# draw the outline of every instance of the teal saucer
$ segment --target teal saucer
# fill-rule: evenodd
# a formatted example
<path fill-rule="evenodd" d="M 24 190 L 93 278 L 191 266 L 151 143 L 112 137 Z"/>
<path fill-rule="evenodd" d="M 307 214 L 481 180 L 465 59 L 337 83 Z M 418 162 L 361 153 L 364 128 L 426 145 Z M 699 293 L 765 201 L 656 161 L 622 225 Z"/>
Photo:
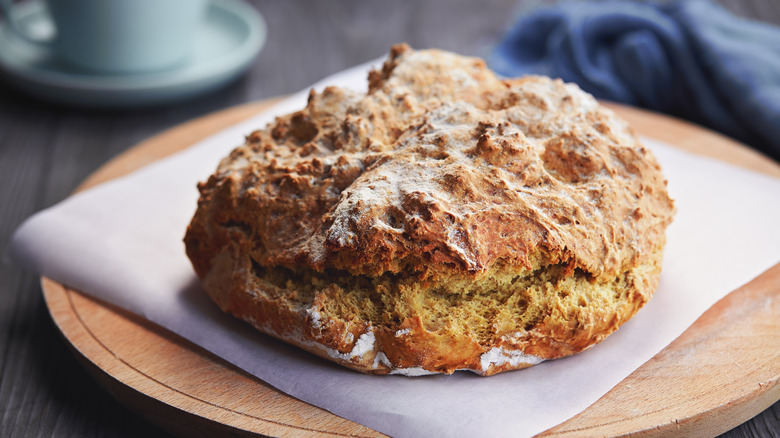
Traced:
<path fill-rule="evenodd" d="M 61 62 L 48 50 L 21 40 L 8 28 L 7 23 L 0 23 L 0 71 L 6 82 L 27 93 L 46 100 L 73 105 L 104 108 L 126 108 L 158 105 L 184 100 L 210 91 L 235 79 L 250 65 L 261 49 L 265 41 L 267 30 L 265 22 L 256 9 L 238 0 L 210 0 L 202 27 L 197 34 L 193 52 L 187 61 L 178 68 L 152 73 L 121 75 L 91 73 L 77 70 Z M 41 25 L 47 19 L 45 8 L 37 0 L 19 4 L 17 10 L 21 25 L 30 28 Z"/>

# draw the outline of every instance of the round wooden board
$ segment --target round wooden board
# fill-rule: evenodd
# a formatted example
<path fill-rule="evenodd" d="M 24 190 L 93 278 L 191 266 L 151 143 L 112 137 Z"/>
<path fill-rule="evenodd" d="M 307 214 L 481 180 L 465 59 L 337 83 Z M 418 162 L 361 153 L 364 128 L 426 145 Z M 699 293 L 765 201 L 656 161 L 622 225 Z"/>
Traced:
<path fill-rule="evenodd" d="M 384 436 L 377 432 L 290 397 L 181 338 L 127 312 L 81 294 L 47 278 L 41 278 L 44 296 L 52 317 L 80 359 L 104 387 L 126 405 L 166 429 L 181 436 L 254 435 L 289 436 Z M 780 263 L 713 306 L 679 338 L 582 413 L 540 435 L 545 436 L 613 436 L 632 434 L 643 436 L 713 436 L 726 431 L 756 415 L 780 399 L 780 271 Z M 676 119 L 613 104 L 607 104 L 631 122 L 638 133 L 737 165 L 780 177 L 780 165 L 724 137 Z M 177 126 L 140 144 L 100 168 L 81 186 L 80 190 L 127 173 L 188 146 L 217 131 L 266 109 L 274 101 L 265 101 L 232 108 Z"/>

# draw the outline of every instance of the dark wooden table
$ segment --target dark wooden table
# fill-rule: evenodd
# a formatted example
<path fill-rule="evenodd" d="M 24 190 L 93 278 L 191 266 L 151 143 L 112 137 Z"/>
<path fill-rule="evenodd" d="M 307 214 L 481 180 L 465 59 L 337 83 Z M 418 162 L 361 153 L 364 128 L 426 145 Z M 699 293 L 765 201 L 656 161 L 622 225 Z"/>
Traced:
<path fill-rule="evenodd" d="M 0 82 L 0 249 L 5 247 L 14 229 L 28 216 L 67 197 L 85 177 L 111 158 L 144 139 L 181 122 L 234 105 L 295 92 L 326 75 L 383 55 L 391 44 L 404 41 L 417 48 L 436 47 L 473 55 L 485 54 L 519 10 L 540 3 L 520 4 L 517 0 L 395 1 L 332 0 L 321 2 L 302 0 L 258 0 L 254 2 L 269 24 L 267 45 L 246 75 L 218 91 L 180 105 L 129 111 L 105 111 L 68 108 L 30 99 Z M 124 407 L 94 382 L 74 357 L 51 320 L 44 305 L 37 275 L 3 263 L 0 267 L 0 437 L 76 436 L 87 437 L 164 436 L 168 435 Z M 754 418 L 723 435 L 730 437 L 780 437 L 780 401 Z M 780 0 L 720 0 L 736 14 L 780 25 Z"/>

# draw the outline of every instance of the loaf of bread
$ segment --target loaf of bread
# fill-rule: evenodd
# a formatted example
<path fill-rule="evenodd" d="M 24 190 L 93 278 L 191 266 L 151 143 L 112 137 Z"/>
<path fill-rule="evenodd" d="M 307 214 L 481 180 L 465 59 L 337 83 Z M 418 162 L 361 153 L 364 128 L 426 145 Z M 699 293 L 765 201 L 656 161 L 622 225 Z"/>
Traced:
<path fill-rule="evenodd" d="M 259 330 L 352 369 L 368 373 L 418 375 L 469 370 L 485 376 L 577 353 L 596 344 L 629 319 L 649 300 L 657 286 L 667 226 L 675 211 L 658 163 L 625 123 L 576 86 L 540 76 L 500 80 L 479 60 L 437 50 L 416 51 L 402 45 L 394 47 L 381 69 L 369 73 L 367 94 L 333 87 L 311 93 L 306 107 L 254 132 L 220 164 L 215 174 L 199 186 L 201 197 L 185 238 L 187 252 L 207 294 L 225 311 L 245 320 Z"/>

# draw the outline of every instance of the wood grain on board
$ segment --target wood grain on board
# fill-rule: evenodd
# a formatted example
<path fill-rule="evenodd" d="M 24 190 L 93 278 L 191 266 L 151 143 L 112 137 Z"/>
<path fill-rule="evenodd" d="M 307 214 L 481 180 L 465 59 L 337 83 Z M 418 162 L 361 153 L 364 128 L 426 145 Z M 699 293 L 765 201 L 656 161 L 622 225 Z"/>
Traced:
<path fill-rule="evenodd" d="M 43 278 L 44 295 L 52 317 L 88 370 L 114 396 L 155 423 L 182 436 L 212 436 L 216 434 L 308 436 L 383 436 L 375 431 L 288 396 L 183 339 L 140 318 Z M 714 305 L 684 334 L 583 412 L 541 435 L 550 437 L 636 434 L 640 436 L 712 436 L 727 431 L 767 408 L 780 398 L 780 263 Z M 720 135 L 668 117 L 618 105 L 607 104 L 632 124 L 639 134 L 665 141 L 681 148 L 771 175 L 780 176 L 780 165 Z M 153 137 L 107 163 L 83 183 L 81 189 L 115 178 L 184 148 L 217 131 L 252 116 L 273 103 L 266 101 L 231 108 L 184 124 Z"/>

